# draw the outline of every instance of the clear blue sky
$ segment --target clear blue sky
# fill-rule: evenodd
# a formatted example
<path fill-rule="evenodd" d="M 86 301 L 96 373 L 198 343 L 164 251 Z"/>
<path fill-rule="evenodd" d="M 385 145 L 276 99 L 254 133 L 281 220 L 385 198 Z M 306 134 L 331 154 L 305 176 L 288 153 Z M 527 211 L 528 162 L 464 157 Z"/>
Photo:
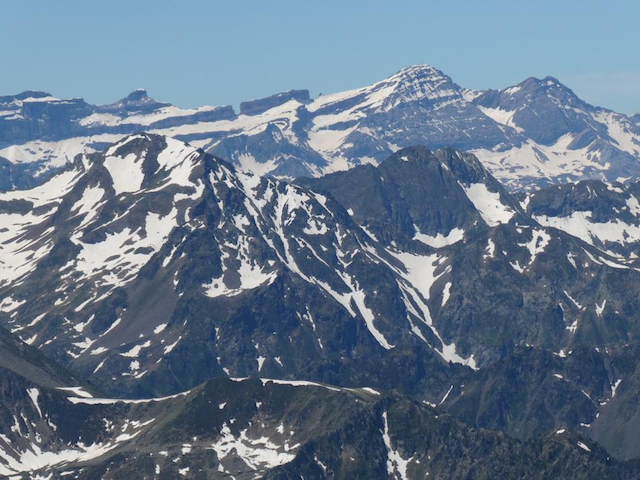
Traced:
<path fill-rule="evenodd" d="M 60 97 L 80 96 L 92 103 L 111 103 L 136 88 L 145 86 L 153 97 L 185 107 L 231 104 L 293 88 L 309 88 L 313 95 L 364 86 L 411 64 L 428 63 L 442 70 L 462 86 L 472 88 L 506 87 L 530 76 L 556 76 L 589 102 L 627 113 L 640 112 L 640 42 L 638 34 L 640 0 L 564 0 L 525 2 L 516 0 L 366 1 L 296 1 L 114 0 L 0 0 L 0 33 L 1 57 L 0 94 L 11 94 L 27 89 L 42 89 Z"/>

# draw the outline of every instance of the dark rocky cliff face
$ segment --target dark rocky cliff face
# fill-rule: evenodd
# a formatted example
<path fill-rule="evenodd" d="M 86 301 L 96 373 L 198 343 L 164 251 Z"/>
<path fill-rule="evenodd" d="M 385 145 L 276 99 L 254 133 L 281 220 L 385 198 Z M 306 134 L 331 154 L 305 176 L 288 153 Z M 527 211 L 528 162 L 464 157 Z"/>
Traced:
<path fill-rule="evenodd" d="M 132 401 L 95 398 L 87 387 L 72 383 L 65 387 L 45 386 L 3 368 L 0 384 L 0 426 L 5 433 L 0 441 L 0 474 L 4 476 L 71 476 L 78 479 L 159 478 L 253 478 L 257 475 L 273 478 L 398 478 L 490 478 L 500 475 L 516 478 L 544 478 L 551 477 L 632 479 L 638 474 L 638 463 L 613 461 L 598 445 L 571 430 L 563 430 L 524 443 L 502 434 L 471 427 L 450 416 L 396 394 L 385 394 L 370 388 L 347 389 L 308 382 L 291 382 L 256 379 L 216 379 L 173 397 Z M 23 360 L 23 352 L 13 355 L 14 360 Z"/>
<path fill-rule="evenodd" d="M 435 475 L 444 478 L 544 475 L 564 476 L 568 469 L 579 478 L 633 478 L 635 464 L 607 460 L 607 455 L 629 460 L 640 455 L 634 436 L 636 422 L 639 275 L 633 249 L 616 254 L 568 229 L 547 225 L 541 218 L 563 218 L 590 207 L 594 222 L 633 221 L 635 187 L 588 182 L 517 197 L 506 190 L 474 156 L 448 148 L 433 152 L 421 146 L 401 150 L 376 167 L 370 165 L 294 183 L 252 175 L 183 142 L 157 135 L 133 134 L 100 153 L 82 156 L 35 190 L 1 193 L 0 323 L 11 332 L 0 331 L 0 368 L 6 370 L 4 428 L 21 444 L 11 455 L 18 463 L 27 449 L 56 452 L 73 449 L 74 466 L 86 462 L 85 477 L 146 475 L 158 467 L 172 476 L 180 470 L 239 475 L 243 471 L 285 478 L 299 472 L 347 478 L 363 471 L 370 478 Z M 97 402 L 67 399 L 99 394 L 123 398 L 178 397 L 154 402 Z M 277 379 L 286 385 L 254 381 L 209 380 L 213 378 L 259 377 Z M 86 448 L 90 443 L 114 448 L 91 457 Z M 78 420 L 61 433 L 56 428 L 76 415 Z M 320 429 L 317 418 L 330 419 L 331 428 Z M 300 434 L 284 438 L 280 425 Z M 257 411 L 271 401 L 268 417 Z M 104 417 L 114 425 L 98 429 Z"/>

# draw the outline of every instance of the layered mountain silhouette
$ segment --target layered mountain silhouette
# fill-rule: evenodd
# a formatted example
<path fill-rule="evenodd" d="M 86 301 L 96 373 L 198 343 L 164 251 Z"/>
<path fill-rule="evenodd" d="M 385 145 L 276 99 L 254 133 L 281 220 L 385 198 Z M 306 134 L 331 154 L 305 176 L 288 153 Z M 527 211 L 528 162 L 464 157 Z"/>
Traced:
<path fill-rule="evenodd" d="M 396 394 L 385 394 L 370 388 L 345 389 L 316 383 L 258 379 L 215 379 L 181 394 L 160 398 L 128 400 L 97 397 L 84 386 L 55 386 L 49 382 L 45 386 L 2 368 L 0 391 L 3 433 L 0 439 L 0 475 L 6 478 L 216 478 L 290 478 L 301 475 L 311 478 L 415 478 L 429 476 L 456 478 L 471 475 L 491 476 L 502 475 L 525 478 L 571 475 L 575 478 L 634 478 L 638 463 L 611 460 L 600 446 L 571 430 L 564 429 L 528 442 L 518 441 L 503 434 L 471 427 L 451 416 Z M 13 358 L 22 361 L 21 352 Z"/>
<path fill-rule="evenodd" d="M 72 161 L 76 154 L 97 151 L 127 135 L 141 131 L 166 135 L 185 141 L 254 173 L 282 178 L 314 177 L 364 164 L 378 164 L 400 149 L 423 144 L 433 150 L 448 147 L 473 152 L 488 170 L 510 190 L 527 189 L 585 179 L 605 180 L 611 182 L 639 179 L 640 127 L 637 119 L 586 103 L 555 78 L 527 79 L 519 84 L 500 90 L 474 91 L 460 87 L 441 71 L 427 65 L 418 65 L 404 69 L 388 78 L 363 88 L 311 98 L 307 90 L 295 90 L 243 103 L 238 114 L 230 106 L 183 109 L 154 100 L 142 89 L 111 105 L 93 106 L 80 99 L 59 99 L 42 92 L 25 92 L 19 95 L 0 97 L 0 156 L 18 170 L 3 173 L 0 185 L 4 190 L 27 186 L 48 172 Z"/>

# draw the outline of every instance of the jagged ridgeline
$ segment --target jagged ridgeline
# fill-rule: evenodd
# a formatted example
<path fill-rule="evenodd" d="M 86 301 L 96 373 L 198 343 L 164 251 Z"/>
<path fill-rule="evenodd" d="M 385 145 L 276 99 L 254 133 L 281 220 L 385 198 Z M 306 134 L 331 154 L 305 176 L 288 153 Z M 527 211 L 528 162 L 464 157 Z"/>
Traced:
<path fill-rule="evenodd" d="M 311 98 L 307 90 L 296 90 L 242 103 L 238 114 L 230 106 L 183 109 L 153 99 L 142 89 L 113 104 L 96 106 L 79 99 L 58 99 L 45 92 L 30 92 L 0 98 L 0 189 L 9 190 L 14 186 L 24 187 L 43 180 L 47 173 L 73 160 L 76 154 L 97 151 L 127 135 L 140 131 L 167 135 L 190 143 L 246 169 L 283 178 L 318 176 L 364 164 L 378 164 L 400 148 L 426 143 L 432 149 L 450 147 L 475 153 L 492 174 L 510 189 L 531 188 L 591 178 L 612 181 L 639 177 L 640 123 L 638 115 L 631 117 L 586 103 L 555 78 L 531 78 L 503 90 L 472 91 L 461 87 L 441 71 L 427 65 L 416 65 L 364 88 Z"/>
<path fill-rule="evenodd" d="M 1 451 L 0 475 L 7 478 L 79 478 L 83 479 L 178 478 L 304 478 L 454 478 L 477 477 L 542 478 L 551 477 L 636 479 L 637 463 L 613 461 L 602 448 L 572 431 L 564 429 L 531 441 L 519 441 L 500 433 L 474 428 L 452 417 L 398 395 L 387 395 L 370 388 L 349 389 L 311 383 L 256 379 L 215 379 L 182 394 L 156 399 L 121 400 L 93 397 L 84 387 L 43 387 L 2 369 L 2 413 L 8 427 L 0 439 Z"/>
<path fill-rule="evenodd" d="M 599 225 L 615 221 L 630 233 L 637 221 L 635 186 L 592 182 L 572 186 L 575 195 L 558 195 L 558 186 L 527 195 L 509 193 L 474 155 L 447 148 L 433 152 L 422 146 L 401 149 L 379 165 L 363 165 L 315 179 L 291 182 L 249 173 L 179 140 L 152 134 L 134 134 L 100 152 L 83 154 L 36 188 L 0 193 L 0 319 L 5 337 L 0 467 L 6 476 L 34 469 L 42 476 L 68 473 L 79 478 L 217 478 L 234 477 L 315 478 L 452 478 L 637 478 L 639 447 L 636 442 L 638 374 L 636 370 L 640 273 L 630 235 L 602 237 Z M 587 234 L 566 217 L 585 219 Z M 582 190 L 597 192 L 589 204 Z M 592 205 L 593 215 L 575 215 Z"/>

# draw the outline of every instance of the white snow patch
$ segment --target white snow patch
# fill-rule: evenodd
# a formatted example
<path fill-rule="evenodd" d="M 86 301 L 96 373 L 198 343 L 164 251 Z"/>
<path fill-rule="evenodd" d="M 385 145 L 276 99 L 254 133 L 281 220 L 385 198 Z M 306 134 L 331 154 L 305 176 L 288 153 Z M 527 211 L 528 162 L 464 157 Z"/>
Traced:
<path fill-rule="evenodd" d="M 441 306 L 444 307 L 450 297 L 450 290 L 452 285 L 451 282 L 447 282 L 443 290 L 442 297 L 442 301 Z"/>
<path fill-rule="evenodd" d="M 458 228 L 453 228 L 446 236 L 440 233 L 434 236 L 427 235 L 420 232 L 417 226 L 415 228 L 416 232 L 413 238 L 414 239 L 434 248 L 440 248 L 454 244 L 464 239 L 465 230 Z"/>
<path fill-rule="evenodd" d="M 38 412 L 39 415 L 42 419 L 43 415 L 38 402 L 39 393 L 40 393 L 38 389 L 36 388 L 29 388 L 28 390 L 27 388 L 27 393 L 35 407 Z"/>
<path fill-rule="evenodd" d="M 216 453 L 219 461 L 224 460 L 228 455 L 235 453 L 250 469 L 254 470 L 272 468 L 282 465 L 291 461 L 295 458 L 295 455 L 285 450 L 286 445 L 279 445 L 270 440 L 268 437 L 250 438 L 247 434 L 247 429 L 241 431 L 238 437 L 234 435 L 225 422 L 220 433 L 220 437 L 211 447 Z"/>
<path fill-rule="evenodd" d="M 622 381 L 622 379 L 618 379 L 612 386 L 611 384 L 611 398 L 614 398 L 616 394 L 617 389 L 621 383 Z"/>
<path fill-rule="evenodd" d="M 108 156 L 104 161 L 104 167 L 108 170 L 111 177 L 116 195 L 124 193 L 132 193 L 140 190 L 144 179 L 144 174 L 142 170 L 142 166 L 145 156 L 139 157 L 134 153 L 130 153 L 126 157 Z"/>
<path fill-rule="evenodd" d="M 238 287 L 228 287 L 225 282 L 225 274 L 213 280 L 208 284 L 204 284 L 205 293 L 208 297 L 213 298 L 224 296 L 228 297 L 237 295 L 245 291 L 254 289 L 264 285 L 271 285 L 277 276 L 277 271 L 265 272 L 263 268 L 250 262 L 245 256 L 241 256 L 241 262 L 237 272 L 240 278 L 239 280 L 240 284 Z"/>
<path fill-rule="evenodd" d="M 407 460 L 403 459 L 399 452 L 397 450 L 393 449 L 389 433 L 389 428 L 387 416 L 387 411 L 383 411 L 383 417 L 384 429 L 382 432 L 383 440 L 387 450 L 387 471 L 391 479 L 392 478 L 397 478 L 398 474 L 402 480 L 408 480 L 407 468 L 413 457 L 412 457 Z"/>
<path fill-rule="evenodd" d="M 58 387 L 57 389 L 62 391 L 69 392 L 70 392 L 79 397 L 84 398 L 93 398 L 93 397 L 90 393 L 85 391 L 83 387 Z"/>
<path fill-rule="evenodd" d="M 484 183 L 476 183 L 467 187 L 463 186 L 466 194 L 469 199 L 478 211 L 485 222 L 489 226 L 495 226 L 506 223 L 515 215 L 515 211 L 502 203 L 498 192 L 490 192 Z"/>
<path fill-rule="evenodd" d="M 153 332 L 154 334 L 158 334 L 165 330 L 168 324 L 166 323 L 159 325 L 158 326 L 154 328 Z"/>
<path fill-rule="evenodd" d="M 532 237 L 530 241 L 526 243 L 518 244 L 521 247 L 527 248 L 530 254 L 530 258 L 529 265 L 533 264 L 538 254 L 542 253 L 548 245 L 551 239 L 551 237 L 546 231 L 538 229 L 532 229 Z"/>
<path fill-rule="evenodd" d="M 577 444 L 579 447 L 588 452 L 591 452 L 590 448 L 585 444 L 583 442 L 579 442 L 578 440 Z"/>
<path fill-rule="evenodd" d="M 495 256 L 495 251 L 496 247 L 494 242 L 490 237 L 488 240 L 487 246 L 483 255 L 483 259 L 494 258 Z"/>
<path fill-rule="evenodd" d="M 542 225 L 556 228 L 579 238 L 592 245 L 598 246 L 598 242 L 609 242 L 616 243 L 623 245 L 640 242 L 640 225 L 627 224 L 618 219 L 606 222 L 593 222 L 591 219 L 592 215 L 592 211 L 575 211 L 569 216 L 559 217 L 537 216 L 533 217 Z"/>

